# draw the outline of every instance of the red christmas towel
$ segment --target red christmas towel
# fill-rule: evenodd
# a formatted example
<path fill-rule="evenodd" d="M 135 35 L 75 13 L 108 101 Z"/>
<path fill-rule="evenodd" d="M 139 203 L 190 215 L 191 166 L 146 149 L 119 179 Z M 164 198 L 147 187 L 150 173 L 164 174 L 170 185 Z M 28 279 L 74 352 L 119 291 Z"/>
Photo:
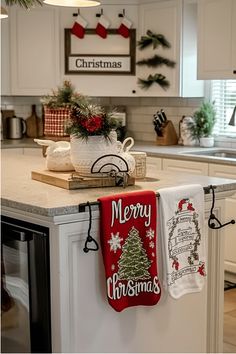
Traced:
<path fill-rule="evenodd" d="M 151 191 L 141 191 L 121 194 L 105 197 L 99 199 L 101 206 L 100 233 L 101 245 L 105 270 L 107 289 L 107 295 L 109 303 L 115 310 L 119 312 L 128 307 L 140 305 L 144 305 L 149 306 L 157 304 L 161 295 L 161 291 L 158 277 L 157 264 L 156 229 L 157 207 L 157 201 L 155 193 Z"/>

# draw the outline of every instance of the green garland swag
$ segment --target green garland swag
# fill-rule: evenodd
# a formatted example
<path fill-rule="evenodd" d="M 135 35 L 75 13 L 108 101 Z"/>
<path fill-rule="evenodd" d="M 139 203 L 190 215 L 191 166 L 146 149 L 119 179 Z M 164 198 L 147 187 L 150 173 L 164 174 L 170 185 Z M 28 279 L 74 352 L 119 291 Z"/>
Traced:
<path fill-rule="evenodd" d="M 175 62 L 157 55 L 154 55 L 152 58 L 146 59 L 141 60 L 136 63 L 138 65 L 147 65 L 149 67 L 156 67 L 160 66 L 165 65 L 168 67 L 174 67 L 176 63 Z"/>
<path fill-rule="evenodd" d="M 153 33 L 153 32 L 149 30 L 145 33 L 148 35 L 141 37 L 140 41 L 138 41 L 137 46 L 138 46 L 140 50 L 142 50 L 151 45 L 153 45 L 153 49 L 155 49 L 159 46 L 161 46 L 164 48 L 170 48 L 171 46 L 164 36 L 165 35 L 157 34 Z"/>
<path fill-rule="evenodd" d="M 146 80 L 144 79 L 138 79 L 138 84 L 141 88 L 146 90 L 155 83 L 159 84 L 164 90 L 168 88 L 170 85 L 169 81 L 165 79 L 167 78 L 161 74 L 157 74 L 153 75 L 150 74 Z"/>

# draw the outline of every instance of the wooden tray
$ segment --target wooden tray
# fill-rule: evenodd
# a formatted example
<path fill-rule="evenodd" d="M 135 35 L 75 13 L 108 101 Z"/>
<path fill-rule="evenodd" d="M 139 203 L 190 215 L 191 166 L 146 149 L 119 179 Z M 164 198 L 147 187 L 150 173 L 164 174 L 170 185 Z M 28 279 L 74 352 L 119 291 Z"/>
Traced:
<path fill-rule="evenodd" d="M 54 172 L 46 170 L 42 171 L 31 171 L 31 178 L 38 181 L 69 190 L 80 189 L 91 188 L 112 187 L 116 187 L 115 179 L 110 177 L 82 177 L 74 172 Z M 135 179 L 131 177 L 128 177 L 128 185 L 134 185 Z"/>

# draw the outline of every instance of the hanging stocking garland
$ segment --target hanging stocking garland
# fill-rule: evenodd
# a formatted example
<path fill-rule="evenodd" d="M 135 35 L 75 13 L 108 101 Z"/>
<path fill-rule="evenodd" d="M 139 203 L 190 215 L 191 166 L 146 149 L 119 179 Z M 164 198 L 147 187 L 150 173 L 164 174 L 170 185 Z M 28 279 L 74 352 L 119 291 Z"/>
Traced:
<path fill-rule="evenodd" d="M 153 75 L 150 74 L 146 80 L 144 79 L 140 79 L 139 77 L 138 82 L 139 86 L 143 89 L 147 89 L 155 83 L 159 84 L 163 89 L 167 89 L 170 85 L 169 81 L 165 79 L 167 78 L 161 74 L 157 74 Z"/>
<path fill-rule="evenodd" d="M 151 58 L 147 59 L 145 59 L 141 60 L 136 63 L 138 65 L 147 65 L 149 67 L 156 67 L 160 66 L 165 65 L 169 67 L 174 67 L 176 63 L 175 62 L 157 55 L 156 55 Z"/>
<path fill-rule="evenodd" d="M 153 46 L 153 49 L 155 49 L 160 46 L 161 46 L 164 48 L 170 48 L 171 46 L 164 36 L 165 35 L 157 34 L 153 33 L 153 32 L 149 30 L 146 32 L 146 36 L 142 36 L 140 41 L 138 41 L 138 44 L 137 44 L 140 50 L 142 50 L 151 45 Z"/>

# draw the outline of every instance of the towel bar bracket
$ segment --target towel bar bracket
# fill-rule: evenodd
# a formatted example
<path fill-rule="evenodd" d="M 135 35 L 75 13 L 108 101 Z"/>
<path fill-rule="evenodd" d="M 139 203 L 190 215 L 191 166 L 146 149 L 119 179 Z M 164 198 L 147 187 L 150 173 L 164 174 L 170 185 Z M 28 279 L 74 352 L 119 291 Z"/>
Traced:
<path fill-rule="evenodd" d="M 235 224 L 235 220 L 233 219 L 230 221 L 223 224 L 220 221 L 215 215 L 213 212 L 215 203 L 215 193 L 214 191 L 215 187 L 211 185 L 209 187 L 209 192 L 212 191 L 212 204 L 210 212 L 210 215 L 208 221 L 208 227 L 212 229 L 220 229 L 230 224 Z"/>

